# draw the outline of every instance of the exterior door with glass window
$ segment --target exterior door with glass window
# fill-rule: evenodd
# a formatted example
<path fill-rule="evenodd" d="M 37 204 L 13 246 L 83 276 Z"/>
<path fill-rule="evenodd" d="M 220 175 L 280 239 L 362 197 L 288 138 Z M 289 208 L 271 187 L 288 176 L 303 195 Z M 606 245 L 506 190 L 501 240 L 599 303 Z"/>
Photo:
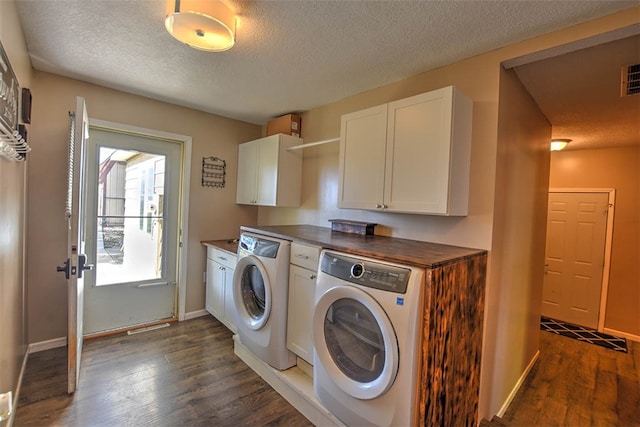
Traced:
<path fill-rule="evenodd" d="M 95 261 L 95 269 L 86 275 L 84 334 L 90 334 L 176 317 L 176 292 L 179 227 L 180 186 L 182 147 L 180 143 L 146 136 L 92 128 L 88 145 L 87 252 Z"/>

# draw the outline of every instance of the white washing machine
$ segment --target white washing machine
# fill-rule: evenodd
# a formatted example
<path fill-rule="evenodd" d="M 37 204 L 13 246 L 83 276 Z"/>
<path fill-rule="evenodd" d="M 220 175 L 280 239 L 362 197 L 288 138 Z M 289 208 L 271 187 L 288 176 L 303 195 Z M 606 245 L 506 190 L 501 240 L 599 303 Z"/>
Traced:
<path fill-rule="evenodd" d="M 233 296 L 238 334 L 241 344 L 261 359 L 273 367 L 280 370 L 288 369 L 296 364 L 296 356 L 286 348 L 286 338 L 290 249 L 290 241 L 245 232 L 240 235 L 238 251 L 238 259 L 233 278 Z"/>
<path fill-rule="evenodd" d="M 314 392 L 326 408 L 348 426 L 409 426 L 417 424 L 418 407 L 417 403 L 422 329 L 423 270 L 356 256 L 324 250 L 321 255 L 318 271 L 313 326 L 314 358 Z"/>

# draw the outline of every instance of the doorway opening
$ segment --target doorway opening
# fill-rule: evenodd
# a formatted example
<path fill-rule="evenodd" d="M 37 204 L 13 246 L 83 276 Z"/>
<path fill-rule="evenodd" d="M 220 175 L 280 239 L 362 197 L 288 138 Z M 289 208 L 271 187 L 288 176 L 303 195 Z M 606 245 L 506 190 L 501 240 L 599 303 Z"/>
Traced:
<path fill-rule="evenodd" d="M 186 175 L 191 138 L 145 129 L 133 128 L 106 122 L 91 121 L 87 152 L 87 195 L 86 215 L 87 253 L 95 262 L 95 269 L 86 276 L 85 286 L 84 335 L 93 336 L 174 319 L 184 316 L 184 279 L 186 266 L 181 239 L 185 232 L 188 175 Z"/>
<path fill-rule="evenodd" d="M 603 332 L 604 326 L 612 243 L 615 194 L 615 189 L 549 189 L 549 196 L 542 309 L 543 316 L 594 329 Z"/>

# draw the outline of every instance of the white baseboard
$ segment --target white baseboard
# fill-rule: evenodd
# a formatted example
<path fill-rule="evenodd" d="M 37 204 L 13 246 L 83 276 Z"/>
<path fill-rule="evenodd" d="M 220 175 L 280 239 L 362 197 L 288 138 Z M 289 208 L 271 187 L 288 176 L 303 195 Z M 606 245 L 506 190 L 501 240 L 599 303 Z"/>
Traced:
<path fill-rule="evenodd" d="M 61 337 L 57 338 L 40 342 L 29 344 L 27 353 L 29 354 L 47 350 L 67 346 L 67 337 Z"/>
<path fill-rule="evenodd" d="M 608 328 L 604 328 L 603 331 L 605 333 L 619 337 L 624 338 L 631 340 L 631 341 L 640 342 L 640 335 L 636 335 Z"/>
<path fill-rule="evenodd" d="M 205 309 L 201 309 L 203 310 L 199 310 L 191 312 L 185 313 L 184 320 L 188 320 L 200 317 L 205 316 L 209 314 Z"/>
<path fill-rule="evenodd" d="M 501 418 L 506 412 L 509 406 L 527 377 L 529 373 L 535 364 L 538 359 L 540 355 L 540 351 L 538 350 L 533 357 L 519 379 L 504 403 L 496 415 Z"/>
<path fill-rule="evenodd" d="M 61 337 L 45 341 L 29 344 L 27 353 L 34 353 L 51 349 L 61 347 L 67 346 L 67 337 Z M 184 320 L 188 320 L 208 315 L 209 313 L 204 309 L 186 313 Z"/>

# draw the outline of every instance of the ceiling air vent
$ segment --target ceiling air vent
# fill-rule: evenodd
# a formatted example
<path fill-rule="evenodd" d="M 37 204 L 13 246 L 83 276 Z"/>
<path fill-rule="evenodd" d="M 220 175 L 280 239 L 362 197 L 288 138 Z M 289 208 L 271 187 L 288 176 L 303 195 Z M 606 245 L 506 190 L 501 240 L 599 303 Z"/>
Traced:
<path fill-rule="evenodd" d="M 621 78 L 621 96 L 627 96 L 640 93 L 640 64 L 631 65 L 622 67 Z"/>

